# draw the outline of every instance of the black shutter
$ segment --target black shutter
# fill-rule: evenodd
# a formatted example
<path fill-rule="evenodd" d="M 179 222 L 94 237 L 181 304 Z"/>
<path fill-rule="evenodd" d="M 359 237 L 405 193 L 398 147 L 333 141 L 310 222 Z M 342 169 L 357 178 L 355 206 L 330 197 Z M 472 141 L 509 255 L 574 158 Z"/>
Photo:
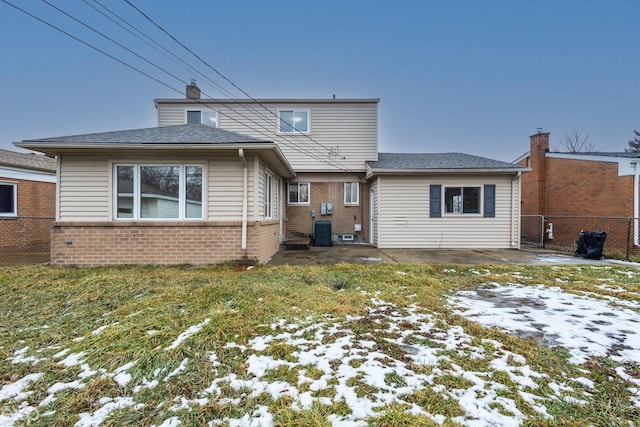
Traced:
<path fill-rule="evenodd" d="M 441 211 L 442 213 L 441 192 L 441 185 L 430 185 L 430 218 L 438 218 L 442 216 Z"/>
<path fill-rule="evenodd" d="M 495 210 L 496 196 L 496 188 L 495 184 L 484 184 L 484 217 L 489 217 L 494 218 L 496 214 Z"/>

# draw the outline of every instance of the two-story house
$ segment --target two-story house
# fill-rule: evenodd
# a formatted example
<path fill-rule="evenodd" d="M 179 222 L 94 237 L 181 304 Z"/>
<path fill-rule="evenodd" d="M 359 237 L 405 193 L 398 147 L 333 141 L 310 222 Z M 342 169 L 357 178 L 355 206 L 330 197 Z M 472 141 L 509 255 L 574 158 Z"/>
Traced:
<path fill-rule="evenodd" d="M 201 99 L 198 87 L 192 81 L 184 99 L 155 99 L 159 127 L 23 141 L 15 145 L 57 155 L 59 159 L 56 220 L 52 235 L 52 264 L 86 265 L 145 263 L 212 263 L 242 260 L 266 263 L 286 238 L 312 235 L 316 221 L 331 221 L 332 239 L 355 240 L 383 247 L 432 248 L 480 247 L 517 247 L 519 240 L 519 176 L 525 167 L 463 154 L 428 155 L 378 153 L 378 99 L 273 99 L 223 100 Z"/>
<path fill-rule="evenodd" d="M 378 99 L 285 99 L 217 100 L 200 99 L 200 92 L 193 82 L 187 89 L 188 97 L 184 99 L 155 99 L 159 127 L 191 123 L 198 123 L 276 142 L 297 175 L 284 183 L 266 171 L 265 182 L 268 188 L 258 194 L 257 205 L 265 205 L 264 216 L 280 218 L 280 238 L 309 236 L 314 233 L 314 222 L 323 220 L 331 221 L 333 238 L 354 241 L 369 241 L 369 189 L 366 177 L 366 162 L 378 160 Z M 271 208 L 271 203 L 276 199 L 281 201 Z"/>

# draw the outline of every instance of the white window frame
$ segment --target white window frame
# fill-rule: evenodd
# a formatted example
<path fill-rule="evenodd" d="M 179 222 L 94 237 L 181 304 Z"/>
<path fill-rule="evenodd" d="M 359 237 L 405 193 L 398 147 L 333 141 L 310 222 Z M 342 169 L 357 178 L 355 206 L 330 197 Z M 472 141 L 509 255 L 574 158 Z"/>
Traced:
<path fill-rule="evenodd" d="M 278 110 L 278 114 L 276 126 L 277 126 L 277 133 L 285 135 L 298 134 L 311 134 L 311 116 L 310 109 L 283 108 Z M 292 112 L 294 116 L 297 113 L 306 113 L 307 117 L 307 127 L 306 131 L 298 130 L 294 128 L 289 132 L 281 130 L 281 112 Z"/>
<path fill-rule="evenodd" d="M 287 201 L 288 205 L 310 205 L 311 195 L 311 186 L 309 182 L 288 182 L 287 185 Z M 290 190 L 289 190 L 291 185 L 298 185 L 298 201 L 294 202 L 290 201 Z M 300 185 L 307 185 L 307 202 L 300 202 Z"/>
<path fill-rule="evenodd" d="M 167 163 L 149 163 L 113 162 L 112 167 L 112 195 L 113 205 L 112 218 L 116 221 L 201 221 L 205 219 L 206 193 L 206 168 L 204 163 L 191 162 L 185 163 L 175 163 L 171 162 Z M 164 167 L 179 167 L 179 185 L 178 208 L 178 218 L 142 218 L 140 214 L 140 201 L 141 197 L 140 178 L 140 167 L 153 167 L 155 166 Z M 197 218 L 186 217 L 186 168 L 192 166 L 200 167 L 202 171 L 202 186 L 201 190 L 202 198 L 201 216 Z M 117 182 L 118 178 L 117 169 L 120 166 L 130 166 L 134 168 L 133 173 L 133 214 L 131 218 L 118 218 L 118 187 Z"/>
<path fill-rule="evenodd" d="M 13 199 L 13 212 L 0 212 L 0 216 L 5 217 L 16 217 L 18 208 L 17 201 L 17 183 L 13 182 L 10 182 L 0 181 L 0 185 L 12 187 Z"/>
<path fill-rule="evenodd" d="M 442 186 L 442 209 L 443 215 L 450 216 L 482 216 L 483 214 L 484 197 L 483 190 L 483 185 L 468 185 Z M 461 212 L 447 212 L 446 189 L 461 189 L 462 204 L 462 208 Z M 478 211 L 476 212 L 464 213 L 464 188 L 476 188 L 479 190 L 478 203 Z"/>
<path fill-rule="evenodd" d="M 200 123 L 214 128 L 219 128 L 219 115 L 217 111 L 212 109 L 196 109 L 186 108 L 184 114 L 184 123 L 187 124 L 188 122 L 188 112 L 200 112 Z M 213 124 L 215 125 L 211 126 L 207 124 L 203 122 L 203 113 L 213 113 L 214 117 Z"/>
<path fill-rule="evenodd" d="M 344 182 L 344 206 L 358 206 L 360 203 L 359 199 L 360 193 L 360 187 L 359 182 Z M 356 191 L 355 195 L 356 201 L 347 199 L 348 194 L 350 197 L 353 193 L 352 187 L 355 185 L 356 187 Z M 347 191 L 347 187 L 349 187 L 349 191 Z"/>
<path fill-rule="evenodd" d="M 273 219 L 273 211 L 272 213 L 273 208 L 272 204 L 273 188 L 273 176 L 269 172 L 265 172 L 264 195 L 264 219 Z"/>

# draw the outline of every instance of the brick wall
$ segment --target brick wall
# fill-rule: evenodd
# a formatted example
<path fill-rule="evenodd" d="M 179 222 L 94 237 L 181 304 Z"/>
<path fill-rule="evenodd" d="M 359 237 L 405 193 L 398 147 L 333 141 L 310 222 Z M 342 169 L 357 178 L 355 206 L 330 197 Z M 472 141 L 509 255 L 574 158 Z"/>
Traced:
<path fill-rule="evenodd" d="M 332 233 L 335 238 L 339 234 L 355 234 L 357 241 L 366 242 L 369 237 L 368 231 L 369 223 L 369 186 L 367 182 L 360 182 L 360 204 L 356 206 L 344 205 L 344 182 L 311 182 L 311 196 L 310 205 L 286 205 L 286 237 L 293 237 L 308 236 L 313 233 L 314 219 L 311 215 L 312 210 L 316 211 L 316 221 L 332 221 Z M 321 203 L 330 201 L 333 203 L 333 214 L 321 216 Z M 362 232 L 355 233 L 355 224 L 362 224 Z"/>
<path fill-rule="evenodd" d="M 545 155 L 549 148 L 549 133 L 538 133 L 530 137 L 530 157 L 518 163 L 522 166 L 530 167 L 531 171 L 523 174 L 521 180 L 522 204 L 521 215 L 542 215 L 546 208 L 546 198 L 545 194 L 547 174 L 546 171 L 546 159 Z"/>
<path fill-rule="evenodd" d="M 17 217 L 0 217 L 0 247 L 4 250 L 12 250 L 21 251 L 40 248 L 49 246 L 50 238 L 50 230 L 55 214 L 55 183 L 51 183 L 14 179 L 7 179 L 0 177 L 0 181 L 17 184 Z"/>
<path fill-rule="evenodd" d="M 51 263 L 56 266 L 73 265 L 86 267 L 91 266 L 121 264 L 212 264 L 228 262 L 254 262 L 265 263 L 278 249 L 278 221 L 258 222 L 249 222 L 247 230 L 247 250 L 241 250 L 241 222 L 152 222 L 131 222 L 83 223 L 59 222 L 54 224 L 52 232 L 51 251 Z"/>
<path fill-rule="evenodd" d="M 633 216 L 633 176 L 618 176 L 618 163 L 554 158 L 547 158 L 547 215 L 611 216 Z"/>
<path fill-rule="evenodd" d="M 539 133 L 531 137 L 531 157 L 519 164 L 531 167 L 532 171 L 524 174 L 522 178 L 522 215 L 544 215 L 548 222 L 553 223 L 554 239 L 549 241 L 545 233 L 545 244 L 549 246 L 572 247 L 581 230 L 593 231 L 604 230 L 608 234 L 605 249 L 625 250 L 628 232 L 628 217 L 633 217 L 633 176 L 618 176 L 618 163 L 596 161 L 547 157 L 549 134 Z M 539 234 L 539 226 L 533 222 L 531 234 Z"/>

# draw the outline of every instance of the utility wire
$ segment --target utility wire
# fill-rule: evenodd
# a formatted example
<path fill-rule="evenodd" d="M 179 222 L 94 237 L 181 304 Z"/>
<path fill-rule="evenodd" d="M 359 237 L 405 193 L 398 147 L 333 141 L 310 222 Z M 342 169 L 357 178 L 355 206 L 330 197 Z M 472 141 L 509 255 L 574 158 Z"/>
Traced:
<path fill-rule="evenodd" d="M 67 12 L 52 4 L 47 0 L 40 0 L 44 3 L 73 20 L 92 31 L 118 46 L 123 49 L 159 70 L 185 84 L 187 83 L 181 79 L 181 78 L 175 75 L 132 50 L 110 37 L 101 32 L 89 25 L 80 20 Z"/>
<path fill-rule="evenodd" d="M 148 45 L 160 53 L 165 52 L 163 55 L 171 60 L 175 63 L 181 63 L 189 69 L 208 81 L 222 93 L 233 99 L 234 95 L 221 85 L 214 81 L 165 47 L 109 8 L 97 0 L 92 1 L 130 28 L 131 30 L 127 28 L 92 5 L 86 0 L 82 1 L 96 10 L 128 32 Z M 149 42 L 153 43 L 156 47 L 152 46 Z M 141 35 L 138 35 L 132 31 L 134 31 Z"/>
<path fill-rule="evenodd" d="M 269 113 L 298 133 L 310 140 L 321 146 L 328 151 L 329 156 L 334 155 L 334 150 L 319 143 L 304 133 L 297 130 L 292 124 L 282 120 L 274 113 L 261 103 L 252 97 L 233 83 L 230 79 L 223 75 L 179 41 L 156 23 L 148 16 L 133 4 L 127 1 L 134 9 L 140 13 L 157 27 L 206 65 L 259 105 Z M 217 83 L 210 79 L 205 75 L 186 62 L 144 33 L 102 4 L 97 0 L 92 0 L 142 35 L 183 63 L 210 82 L 224 93 L 233 98 L 233 94 Z M 250 105 L 247 105 L 248 109 L 254 112 L 264 119 L 264 114 Z M 220 100 L 216 100 L 205 92 L 205 95 L 233 111 L 235 110 Z M 250 120 L 255 124 L 259 124 L 243 115 L 239 114 L 244 118 Z M 299 146 L 295 146 L 294 150 L 302 151 Z M 308 154 L 313 156 L 310 151 L 304 150 Z M 320 158 L 322 162 L 328 162 L 322 158 Z M 285 142 L 281 138 L 280 143 Z M 277 139 L 278 135 L 273 135 Z M 346 169 L 338 167 L 340 169 L 346 170 Z M 88 1 L 82 0 L 86 3 Z"/>
<path fill-rule="evenodd" d="M 227 77 L 203 59 L 191 49 L 185 45 L 136 6 L 129 0 L 123 0 L 129 5 L 160 30 L 209 68 L 239 91 L 277 118 L 279 117 L 260 102 L 260 101 L 254 98 L 248 93 L 242 89 Z M 332 152 L 332 148 L 327 147 L 310 137 L 310 136 L 298 131 L 300 134 L 316 144 L 324 148 L 330 153 Z M 291 129 L 296 129 L 291 124 Z"/>
<path fill-rule="evenodd" d="M 180 90 L 128 63 L 89 43 L 51 23 L 25 10 L 6 0 L 0 0 L 4 3 L 42 23 L 81 43 L 90 48 L 127 67 L 177 93 L 182 94 Z M 246 127 L 259 134 L 264 135 L 264 133 L 229 115 L 218 111 L 218 113 Z M 297 147 L 298 151 L 303 151 L 309 155 L 323 162 L 328 162 L 325 159 L 305 149 L 301 150 Z M 192 99 L 199 104 L 213 110 L 212 106 L 198 99 Z M 64 12 L 48 3 L 44 0 L 43 1 L 68 16 L 77 21 L 77 20 Z M 119 44 L 96 30 L 95 31 L 101 35 L 117 44 Z M 167 72 L 167 74 L 171 75 L 175 78 L 180 81 L 179 78 Z M 166 71 L 154 64 L 151 64 L 164 71 Z M 256 125 L 258 123 L 246 118 Z M 351 172 L 347 169 L 341 168 L 346 172 Z M 125 50 L 135 53 L 126 47 Z M 83 23 L 87 28 L 94 29 Z"/>

